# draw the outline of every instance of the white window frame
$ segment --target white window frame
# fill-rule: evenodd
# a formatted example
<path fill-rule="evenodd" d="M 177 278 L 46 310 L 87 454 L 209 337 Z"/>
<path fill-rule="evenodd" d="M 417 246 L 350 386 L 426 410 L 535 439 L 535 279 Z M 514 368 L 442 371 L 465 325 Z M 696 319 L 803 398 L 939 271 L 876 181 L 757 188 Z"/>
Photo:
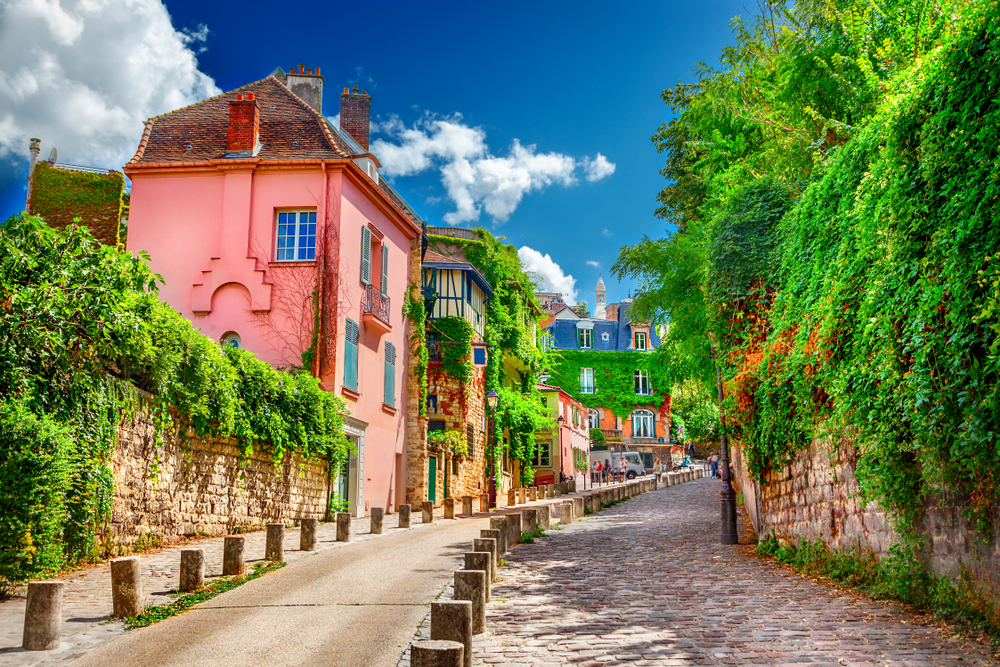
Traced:
<path fill-rule="evenodd" d="M 596 393 L 594 374 L 594 368 L 580 368 L 580 392 L 583 394 L 592 394 Z M 589 383 L 584 382 L 589 378 Z"/>
<path fill-rule="evenodd" d="M 636 370 L 634 374 L 634 390 L 636 395 L 651 395 L 652 392 L 649 379 L 649 370 Z"/>
<path fill-rule="evenodd" d="M 592 329 L 584 328 L 578 328 L 578 345 L 580 349 L 592 349 L 593 345 L 592 334 Z"/>
<path fill-rule="evenodd" d="M 275 221 L 275 247 L 274 262 L 311 262 L 315 261 L 317 229 L 316 222 L 316 209 L 302 209 L 300 210 L 280 210 L 276 212 Z M 281 235 L 281 225 L 290 223 L 282 221 L 282 216 L 294 216 L 293 233 Z M 302 232 L 302 216 L 311 216 L 311 220 L 307 219 L 305 224 L 312 227 L 312 234 Z M 291 246 L 281 247 L 282 238 L 291 239 Z M 311 246 L 302 245 L 303 241 L 311 238 L 312 242 Z M 291 251 L 292 257 L 282 256 Z M 306 257 L 299 257 L 304 253 Z"/>
<path fill-rule="evenodd" d="M 645 410 L 637 410 L 631 414 L 632 426 L 632 437 L 637 438 L 655 438 L 655 419 L 653 413 Z"/>
<path fill-rule="evenodd" d="M 543 440 L 537 440 L 532 465 L 535 469 L 542 468 L 551 468 L 551 455 L 552 445 L 551 441 Z"/>
<path fill-rule="evenodd" d="M 635 349 L 640 350 L 648 350 L 648 342 L 649 338 L 647 332 L 635 332 Z M 640 347 L 640 338 L 641 337 L 642 344 Z"/>
<path fill-rule="evenodd" d="M 588 415 L 588 428 L 599 429 L 600 427 L 600 416 L 597 410 L 590 409 Z"/>

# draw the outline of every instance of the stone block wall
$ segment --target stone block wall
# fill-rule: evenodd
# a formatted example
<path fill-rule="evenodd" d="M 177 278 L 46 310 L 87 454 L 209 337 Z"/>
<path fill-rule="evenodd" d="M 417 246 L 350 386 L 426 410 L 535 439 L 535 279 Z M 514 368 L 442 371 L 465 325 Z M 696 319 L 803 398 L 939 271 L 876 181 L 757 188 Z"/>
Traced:
<path fill-rule="evenodd" d="M 208 441 L 167 437 L 157 446 L 154 427 L 147 413 L 140 411 L 119 428 L 119 441 L 113 456 L 115 483 L 112 520 L 103 532 L 103 538 L 110 543 L 128 544 L 145 535 L 159 535 L 168 540 L 190 535 L 213 535 L 229 533 L 244 527 L 258 527 L 267 522 L 288 521 L 306 517 L 324 518 L 327 514 L 330 486 L 327 462 L 319 460 L 307 461 L 296 455 L 286 455 L 276 468 L 268 451 L 256 451 L 246 460 L 242 460 L 236 444 L 228 440 Z"/>
<path fill-rule="evenodd" d="M 760 535 L 774 534 L 782 539 L 822 539 L 834 549 L 869 549 L 879 555 L 886 555 L 890 547 L 900 539 L 889 514 L 881 510 L 875 502 L 863 503 L 855 471 L 857 458 L 854 441 L 848 436 L 818 438 L 805 450 L 798 452 L 789 466 L 782 471 L 769 473 L 763 483 L 754 483 L 749 476 L 738 446 L 734 447 L 733 462 L 737 465 L 736 478 L 744 494 L 744 503 Z M 922 557 L 929 570 L 941 576 L 957 577 L 964 569 L 1000 603 L 1000 530 L 995 530 L 992 538 L 979 533 L 964 515 L 965 499 L 948 492 L 931 497 L 925 502 L 920 532 L 923 539 Z M 1000 505 L 994 509 L 994 526 L 1000 526 Z"/>

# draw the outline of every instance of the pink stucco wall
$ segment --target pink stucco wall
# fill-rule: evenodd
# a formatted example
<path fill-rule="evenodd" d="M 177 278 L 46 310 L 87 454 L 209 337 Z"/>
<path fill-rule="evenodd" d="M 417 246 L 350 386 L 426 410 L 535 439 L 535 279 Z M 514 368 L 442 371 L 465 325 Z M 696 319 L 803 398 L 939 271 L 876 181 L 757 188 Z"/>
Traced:
<path fill-rule="evenodd" d="M 311 344 L 313 323 L 312 296 L 319 270 L 317 262 L 274 262 L 277 212 L 289 209 L 315 209 L 317 213 L 317 258 L 326 248 L 328 270 L 337 271 L 337 294 L 328 297 L 336 306 L 328 311 L 327 331 L 336 332 L 335 365 L 320 378 L 325 388 L 346 398 L 353 428 L 363 433 L 363 451 L 359 451 L 358 487 L 362 490 L 356 513 L 367 513 L 371 507 L 395 507 L 405 494 L 405 476 L 397 483 L 397 475 L 405 458 L 405 341 L 402 308 L 407 281 L 410 241 L 419 232 L 401 222 L 397 212 L 373 201 L 383 195 L 370 183 L 360 187 L 356 181 L 369 178 L 316 164 L 299 167 L 238 166 L 132 170 L 132 193 L 127 243 L 128 251 L 149 253 L 152 270 L 165 278 L 159 295 L 208 336 L 218 341 L 229 332 L 238 333 L 244 347 L 278 368 L 301 363 L 301 354 Z M 362 286 L 360 279 L 361 227 L 368 225 L 384 234 L 383 246 L 389 251 L 390 332 L 383 333 L 365 325 L 361 314 Z M 345 321 L 349 317 L 360 325 L 357 395 L 342 391 Z M 395 409 L 383 407 L 385 343 L 390 340 L 396 347 Z M 372 256 L 372 276 L 377 282 L 382 264 L 378 252 Z"/>

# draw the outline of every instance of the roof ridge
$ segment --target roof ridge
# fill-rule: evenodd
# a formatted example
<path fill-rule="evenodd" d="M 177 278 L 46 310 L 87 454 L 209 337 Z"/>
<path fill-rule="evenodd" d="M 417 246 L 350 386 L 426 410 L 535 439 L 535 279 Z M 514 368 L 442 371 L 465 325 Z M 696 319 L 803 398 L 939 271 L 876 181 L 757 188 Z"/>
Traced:
<path fill-rule="evenodd" d="M 298 103 L 318 120 L 324 136 L 328 142 L 330 148 L 334 150 L 345 154 L 348 158 L 353 157 L 354 154 L 344 150 L 342 147 L 335 142 L 328 126 L 326 117 L 303 100 L 287 87 L 287 85 L 279 80 L 275 76 L 271 75 L 267 78 L 273 78 L 282 88 L 286 94 Z"/>

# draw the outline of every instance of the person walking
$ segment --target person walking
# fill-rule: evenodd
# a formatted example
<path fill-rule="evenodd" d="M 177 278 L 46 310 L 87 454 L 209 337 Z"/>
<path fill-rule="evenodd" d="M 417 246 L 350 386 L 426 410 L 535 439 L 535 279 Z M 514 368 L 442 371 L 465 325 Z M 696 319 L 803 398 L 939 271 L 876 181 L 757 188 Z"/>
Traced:
<path fill-rule="evenodd" d="M 695 449 L 694 444 L 693 442 L 689 442 L 689 455 L 692 461 L 694 460 L 695 456 Z"/>
<path fill-rule="evenodd" d="M 720 477 L 719 470 L 719 458 L 717 453 L 713 453 L 710 460 L 711 472 L 713 478 L 717 478 Z"/>
<path fill-rule="evenodd" d="M 624 482 L 626 477 L 627 468 L 627 464 L 624 458 L 625 457 L 621 457 L 619 463 L 618 469 L 619 473 L 619 482 Z"/>

